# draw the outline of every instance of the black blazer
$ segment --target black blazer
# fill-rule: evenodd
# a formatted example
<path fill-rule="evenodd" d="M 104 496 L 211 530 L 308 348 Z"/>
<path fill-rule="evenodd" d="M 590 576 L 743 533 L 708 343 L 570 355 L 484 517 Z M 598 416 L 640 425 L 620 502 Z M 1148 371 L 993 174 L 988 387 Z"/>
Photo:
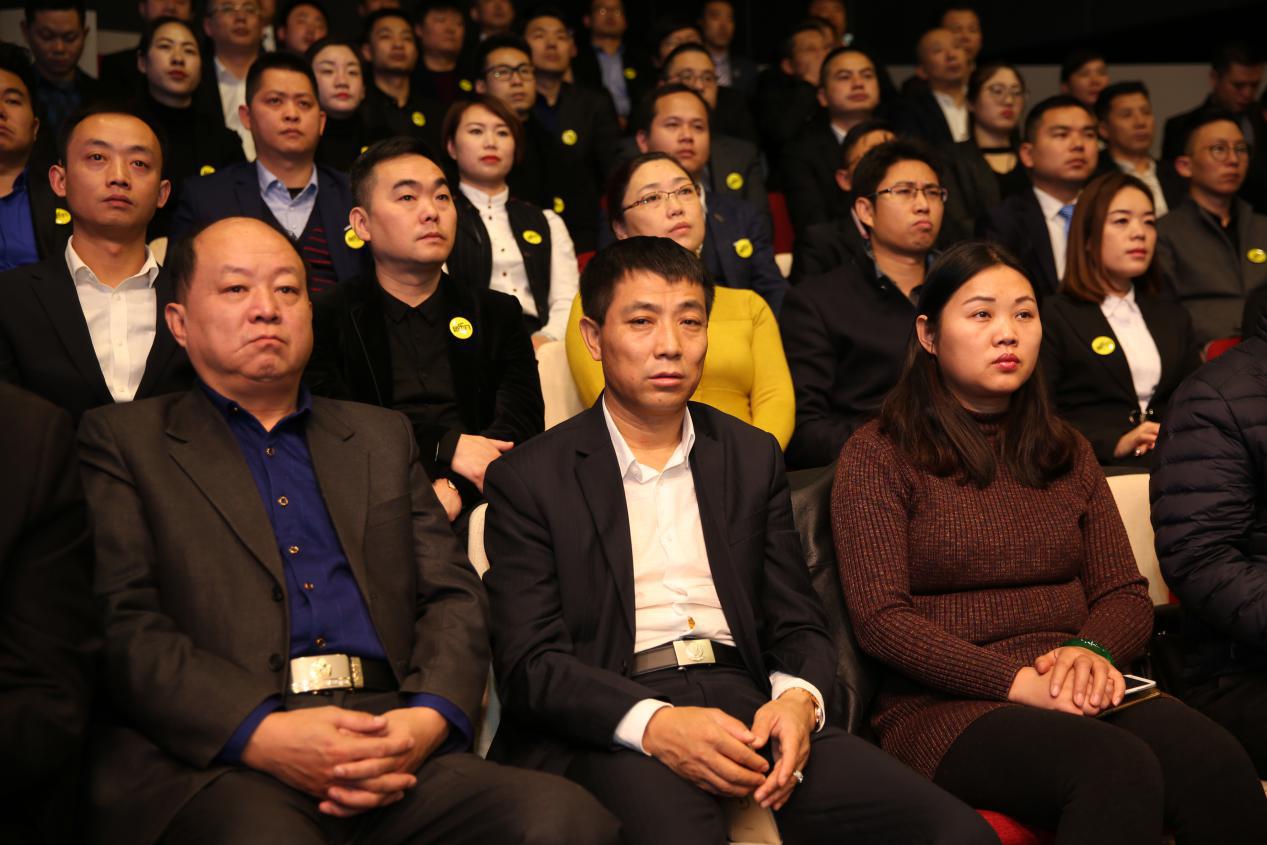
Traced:
<path fill-rule="evenodd" d="M 171 237 L 176 238 L 186 236 L 211 223 L 234 216 L 250 217 L 269 223 L 285 236 L 290 237 L 272 215 L 260 194 L 257 170 L 254 163 L 237 163 L 226 167 L 211 175 L 188 181 L 183 190 L 171 227 Z M 348 214 L 355 205 L 347 176 L 324 165 L 317 165 L 317 198 L 313 209 L 326 233 L 335 275 L 340 283 L 362 274 L 368 266 L 368 251 L 364 247 L 352 248 L 345 239 L 345 234 L 350 228 Z"/>
<path fill-rule="evenodd" d="M 776 163 L 781 161 L 783 148 L 801 131 L 802 127 L 822 111 L 817 98 L 817 88 L 798 77 L 789 76 L 776 65 L 763 71 L 758 78 L 755 101 L 755 111 L 761 138 L 761 145 L 769 161 Z"/>
<path fill-rule="evenodd" d="M 616 725 L 636 702 L 658 695 L 629 675 L 635 640 L 633 565 L 628 513 L 620 472 L 601 406 L 596 405 L 492 463 L 484 487 L 490 503 L 485 526 L 485 543 L 491 567 L 484 580 L 490 599 L 495 666 L 504 713 L 488 759 L 553 772 L 564 772 L 575 750 L 610 750 Z M 755 687 L 769 691 L 769 674 L 776 669 L 806 679 L 827 695 L 834 681 L 835 652 L 825 629 L 825 616 L 811 586 L 792 518 L 789 493 L 779 448 L 771 436 L 707 406 L 689 403 L 696 437 L 690 461 L 710 568 L 725 617 Z"/>
<path fill-rule="evenodd" d="M 630 99 L 631 111 L 636 108 L 643 95 L 656 85 L 656 73 L 649 56 L 632 45 L 627 37 L 624 42 L 623 62 L 627 93 Z M 596 54 L 596 49 L 589 40 L 588 33 L 580 32 L 577 39 L 577 53 L 572 62 L 573 77 L 578 85 L 595 92 L 606 92 Z"/>
<path fill-rule="evenodd" d="M 971 139 L 954 145 L 946 151 L 943 184 L 949 189 L 939 241 L 946 244 L 952 244 L 972 237 L 979 219 L 1004 199 L 997 177 L 983 156 L 975 141 Z M 1022 167 L 1018 159 L 1017 168 Z"/>
<path fill-rule="evenodd" d="M 868 244 L 860 232 L 851 211 L 847 211 L 843 217 L 824 221 L 810 226 L 798 234 L 795 242 L 790 280 L 794 286 L 804 280 L 826 273 L 847 265 L 853 265 L 860 269 L 873 270 L 874 261 L 868 250 Z"/>
<path fill-rule="evenodd" d="M 902 98 L 893 103 L 890 110 L 891 120 L 898 134 L 912 136 L 925 142 L 943 151 L 947 150 L 956 143 L 943 113 L 932 92 L 926 89 Z"/>
<path fill-rule="evenodd" d="M 841 144 L 837 141 L 826 112 L 822 112 L 804 126 L 795 138 L 785 146 L 780 168 L 782 188 L 786 196 L 791 222 L 799 236 L 811 225 L 849 216 L 850 198 L 840 189 L 835 180 L 836 171 L 842 168 Z"/>
<path fill-rule="evenodd" d="M 53 192 L 49 183 L 46 168 L 29 165 L 27 179 L 28 199 L 38 255 L 41 260 L 62 257 L 72 231 L 71 219 L 65 199 L 57 197 Z"/>
<path fill-rule="evenodd" d="M 1040 295 L 1056 293 L 1059 285 L 1052 245 L 1041 207 L 1034 192 L 1030 190 L 1009 197 L 990 209 L 977 223 L 977 235 L 1000 243 L 1013 253 L 1028 273 L 1031 281 Z"/>
<path fill-rule="evenodd" d="M 755 143 L 743 139 L 722 134 L 716 134 L 711 136 L 710 157 L 704 173 L 703 180 L 710 191 L 717 194 L 724 193 L 751 203 L 768 219 L 770 218 L 768 194 L 763 173 L 760 152 Z"/>
<path fill-rule="evenodd" d="M 444 297 L 446 321 L 462 316 L 472 324 L 473 333 L 463 340 L 450 333 L 447 340 L 456 401 L 464 432 L 521 443 L 544 429 L 544 408 L 534 351 L 525 330 L 518 301 L 509 295 L 460 283 L 445 274 L 435 295 Z M 313 394 L 393 408 L 393 374 L 389 342 L 377 279 L 372 275 L 328 290 L 314 302 L 314 349 L 305 376 Z M 444 476 L 447 468 L 437 465 L 437 448 L 448 429 L 414 426 L 423 467 L 433 479 Z"/>
<path fill-rule="evenodd" d="M 6 291 L 6 305 L 0 312 L 0 380 L 19 385 L 66 409 L 76 422 L 87 409 L 114 403 L 102 373 L 70 272 L 61 254 L 41 262 L 0 274 L 0 288 Z M 173 282 L 168 274 L 160 271 L 155 283 L 157 306 L 155 337 L 135 399 L 143 399 L 185 389 L 193 382 L 193 373 L 186 355 L 171 336 L 164 315 L 165 306 L 174 299 Z"/>
<path fill-rule="evenodd" d="M 0 837 L 9 842 L 50 843 L 81 841 L 70 833 L 81 813 L 76 800 L 80 753 L 92 699 L 94 659 L 100 648 L 100 623 L 92 588 L 93 557 L 87 510 L 78 471 L 73 429 L 67 412 L 12 385 L 0 385 L 0 417 L 4 432 L 0 444 L 0 572 L 0 738 L 7 764 L 0 778 L 4 791 Z"/>
<path fill-rule="evenodd" d="M 732 87 L 719 86 L 717 90 L 717 104 L 712 116 L 713 131 L 720 135 L 725 135 L 746 141 L 755 145 L 759 143 L 759 134 L 745 93 Z"/>
<path fill-rule="evenodd" d="M 1104 465 L 1151 466 L 1155 452 L 1139 457 L 1114 458 L 1113 451 L 1120 437 L 1139 424 L 1132 419 L 1140 410 L 1127 358 L 1099 304 L 1057 294 L 1042 303 L 1043 338 L 1040 360 L 1059 413 L 1091 442 L 1098 460 Z M 1136 289 L 1137 303 L 1161 358 L 1161 377 L 1149 406 L 1150 420 L 1163 424 L 1169 398 L 1176 388 L 1200 364 L 1199 349 L 1189 314 L 1181 305 Z M 1100 337 L 1112 338 L 1116 348 L 1106 356 L 1094 351 L 1093 343 Z"/>

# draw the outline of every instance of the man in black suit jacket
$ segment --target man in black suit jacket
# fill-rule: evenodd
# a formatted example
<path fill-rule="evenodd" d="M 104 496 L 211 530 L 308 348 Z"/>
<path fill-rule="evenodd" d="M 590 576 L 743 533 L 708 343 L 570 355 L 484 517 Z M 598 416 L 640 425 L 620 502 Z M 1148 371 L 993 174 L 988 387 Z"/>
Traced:
<path fill-rule="evenodd" d="M 584 30 L 578 43 L 573 68 L 576 82 L 594 89 L 606 89 L 611 97 L 619 119 L 625 122 L 644 93 L 655 84 L 654 68 L 649 57 L 626 38 L 628 25 L 623 0 L 588 0 L 582 20 Z M 609 74 L 604 71 L 607 66 L 619 69 L 619 74 Z"/>
<path fill-rule="evenodd" d="M 78 817 L 80 754 L 89 715 L 95 657 L 100 648 L 100 625 L 92 592 L 92 552 L 88 518 L 76 464 L 73 428 L 66 412 L 16 387 L 0 384 L 0 416 L 5 434 L 0 439 L 0 473 L 6 481 L 0 499 L 0 672 L 0 758 L 3 762 L 0 841 L 36 845 L 71 844 Z"/>
<path fill-rule="evenodd" d="M 757 78 L 755 113 L 761 138 L 761 147 L 770 162 L 781 161 L 783 148 L 821 109 L 817 95 L 822 62 L 832 47 L 819 23 L 809 20 L 798 24 L 782 43 L 780 63 L 767 69 Z"/>
<path fill-rule="evenodd" d="M 726 841 L 721 797 L 746 797 L 774 810 L 786 840 L 992 842 L 990 830 L 971 811 L 864 742 L 826 724 L 822 692 L 834 683 L 834 651 L 797 542 L 779 447 L 768 434 L 688 399 L 698 383 L 706 350 L 711 281 L 695 255 L 668 239 L 633 237 L 605 249 L 588 265 L 582 280 L 582 334 L 592 357 L 601 360 L 606 389 L 596 405 L 490 467 L 485 541 L 491 566 L 485 580 L 493 612 L 493 643 L 504 714 L 489 758 L 559 773 L 588 787 L 622 822 L 628 844 Z"/>
<path fill-rule="evenodd" d="M 170 183 L 160 178 L 163 156 L 159 138 L 150 125 L 134 115 L 106 110 L 72 115 L 60 163 L 50 171 L 51 188 L 63 201 L 73 234 L 62 251 L 44 261 L 0 274 L 0 285 L 6 292 L 6 305 L 0 312 L 0 380 L 13 382 L 67 409 L 76 421 L 88 408 L 157 395 L 187 387 L 191 377 L 188 362 L 171 337 L 160 315 L 172 296 L 171 284 L 145 243 L 145 231 L 157 207 L 166 201 Z"/>
<path fill-rule="evenodd" d="M 241 139 L 246 159 L 250 162 L 255 156 L 254 141 L 249 130 L 242 124 L 240 105 L 248 101 L 245 95 L 246 80 L 251 66 L 262 55 L 261 46 L 265 25 L 272 22 L 262 20 L 259 1 L 236 0 L 232 2 L 211 1 L 204 4 L 203 29 L 211 45 L 203 51 L 202 77 L 197 94 L 197 108 L 222 118 L 226 127 L 237 133 Z"/>
<path fill-rule="evenodd" d="M 968 139 L 968 115 L 966 103 L 966 85 L 971 68 L 962 44 L 950 30 L 938 27 L 925 33 L 918 42 L 916 76 L 928 84 L 893 104 L 891 118 L 899 133 L 919 139 L 939 149 L 947 150 L 954 144 Z"/>
<path fill-rule="evenodd" d="M 1056 95 L 1035 105 L 1026 118 L 1019 159 L 1029 172 L 1034 188 L 1007 198 L 986 213 L 977 226 L 978 235 L 1000 243 L 1011 251 L 1027 271 L 1031 282 L 1041 294 L 1055 293 L 1065 269 L 1067 236 L 1078 195 L 1095 170 L 1098 162 L 1098 138 L 1096 118 L 1089 108 L 1069 95 Z"/>
<path fill-rule="evenodd" d="M 368 245 L 374 261 L 374 273 L 333 291 L 319 302 L 315 311 L 316 345 L 308 376 L 314 393 L 399 409 L 410 418 L 425 468 L 451 519 L 480 498 L 486 466 L 504 451 L 544 430 L 544 408 L 535 356 L 515 297 L 445 275 L 441 269 L 452 248 L 458 216 L 443 172 L 415 139 L 396 138 L 374 144 L 354 163 L 353 180 L 358 200 L 351 217 L 355 231 Z M 397 195 L 407 190 L 417 197 L 402 215 Z"/>
<path fill-rule="evenodd" d="M 706 0 L 701 6 L 698 24 L 704 44 L 713 58 L 721 86 L 734 91 L 746 98 L 752 94 L 756 83 L 757 67 L 750 57 L 730 50 L 735 34 L 735 12 L 733 0 Z"/>
<path fill-rule="evenodd" d="M 247 104 L 241 108 L 241 117 L 254 139 L 257 161 L 228 166 L 213 174 L 187 183 L 172 223 L 172 238 L 188 235 L 220 219 L 239 216 L 259 218 L 290 238 L 311 268 L 308 283 L 314 293 L 361 274 L 366 266 L 362 244 L 349 229 L 348 214 L 353 204 L 347 177 L 314 161 L 324 121 L 312 72 L 305 60 L 284 52 L 264 55 L 253 64 L 247 76 Z"/>
<path fill-rule="evenodd" d="M 33 0 L 26 3 L 24 15 L 20 25 L 23 36 L 33 56 L 36 76 L 35 97 L 40 106 L 40 116 L 47 132 L 56 133 L 64 120 L 80 108 L 88 107 L 105 92 L 98 80 L 84 73 L 78 66 L 84 50 L 88 33 L 84 0 Z"/>
<path fill-rule="evenodd" d="M 378 9 L 366 19 L 364 24 L 361 54 L 367 68 L 366 95 L 361 110 L 369 137 L 375 140 L 400 135 L 417 137 L 438 148 L 441 127 L 445 110 L 441 102 L 428 96 L 414 78 L 419 61 L 416 33 L 407 14 L 398 6 Z"/>
<path fill-rule="evenodd" d="M 589 797 L 559 779 L 494 767 L 468 753 L 488 672 L 487 606 L 476 575 L 452 534 L 418 460 L 418 448 L 402 415 L 371 406 L 312 397 L 300 381 L 312 345 L 311 314 L 300 257 L 286 239 L 259 221 L 234 217 L 174 246 L 170 262 L 179 294 L 165 316 L 198 372 L 199 384 L 187 392 L 88 414 L 80 429 L 82 471 L 97 530 L 97 592 L 105 616 L 107 673 L 113 718 L 96 733 L 91 787 L 95 833 L 105 845 L 163 842 L 311 845 L 370 841 L 382 845 L 435 841 L 615 842 L 615 826 Z"/>
<path fill-rule="evenodd" d="M 759 142 L 759 135 L 745 94 L 735 89 L 720 85 L 715 58 L 703 44 L 690 41 L 674 47 L 663 59 L 659 83 L 680 83 L 697 90 L 705 99 L 711 109 L 712 129 L 718 135 L 724 135 L 752 144 L 754 148 Z M 686 28 L 684 32 L 694 32 L 694 28 Z"/>

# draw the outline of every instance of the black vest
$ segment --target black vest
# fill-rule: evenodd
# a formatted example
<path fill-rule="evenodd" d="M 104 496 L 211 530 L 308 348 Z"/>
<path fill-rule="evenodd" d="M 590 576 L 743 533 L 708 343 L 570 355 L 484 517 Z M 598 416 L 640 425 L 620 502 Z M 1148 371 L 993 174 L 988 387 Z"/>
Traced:
<path fill-rule="evenodd" d="M 512 198 L 506 203 L 509 222 L 522 258 L 539 320 L 543 326 L 549 319 L 549 297 L 552 247 L 550 228 L 544 212 L 535 205 Z M 490 288 L 493 264 L 491 239 L 479 212 L 460 189 L 454 190 L 458 212 L 458 226 L 453 249 L 447 260 L 448 274 L 469 284 Z M 535 243 L 525 239 L 525 234 L 531 232 L 539 236 L 531 238 Z"/>

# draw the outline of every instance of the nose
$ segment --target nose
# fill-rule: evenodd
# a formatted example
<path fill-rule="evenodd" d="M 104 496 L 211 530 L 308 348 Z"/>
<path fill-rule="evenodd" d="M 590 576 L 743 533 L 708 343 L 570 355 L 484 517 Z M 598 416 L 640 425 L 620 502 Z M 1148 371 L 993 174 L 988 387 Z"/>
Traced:
<path fill-rule="evenodd" d="M 655 354 L 656 358 L 661 359 L 674 360 L 681 357 L 682 351 L 681 339 L 679 334 L 680 328 L 674 319 L 663 320 L 658 324 L 656 333 Z"/>
<path fill-rule="evenodd" d="M 275 293 L 269 285 L 258 287 L 251 299 L 251 306 L 248 316 L 249 322 L 272 324 L 280 321 L 280 310 L 278 301 Z"/>
<path fill-rule="evenodd" d="M 126 157 L 120 156 L 114 156 L 111 161 L 108 170 L 108 180 L 107 184 L 113 186 L 128 187 L 130 183 Z"/>

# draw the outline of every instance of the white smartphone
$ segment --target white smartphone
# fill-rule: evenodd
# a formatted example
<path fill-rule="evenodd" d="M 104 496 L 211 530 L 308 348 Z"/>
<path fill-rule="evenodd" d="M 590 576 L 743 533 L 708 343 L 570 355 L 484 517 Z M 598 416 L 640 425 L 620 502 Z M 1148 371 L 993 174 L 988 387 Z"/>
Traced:
<path fill-rule="evenodd" d="M 1131 696 L 1152 689 L 1156 687 L 1156 681 L 1129 674 L 1123 674 L 1126 686 L 1124 696 Z"/>

